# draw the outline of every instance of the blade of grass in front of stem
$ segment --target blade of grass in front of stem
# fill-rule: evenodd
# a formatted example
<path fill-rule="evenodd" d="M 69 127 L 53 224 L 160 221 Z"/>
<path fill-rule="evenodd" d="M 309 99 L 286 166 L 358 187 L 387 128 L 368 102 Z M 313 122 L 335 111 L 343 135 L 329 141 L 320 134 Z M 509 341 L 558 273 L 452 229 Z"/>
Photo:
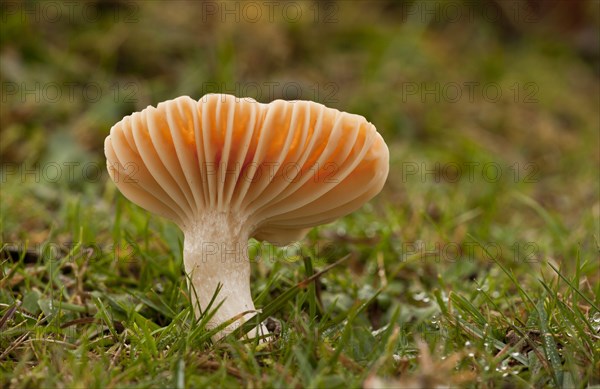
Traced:
<path fill-rule="evenodd" d="M 269 304 L 262 309 L 261 312 L 249 319 L 241 326 L 235 329 L 230 335 L 239 338 L 248 333 L 252 329 L 259 325 L 264 320 L 278 311 L 300 291 L 300 289 L 306 288 L 308 285 L 319 277 L 348 259 L 352 255 L 348 254 L 337 261 L 288 289 L 276 298 Z"/>

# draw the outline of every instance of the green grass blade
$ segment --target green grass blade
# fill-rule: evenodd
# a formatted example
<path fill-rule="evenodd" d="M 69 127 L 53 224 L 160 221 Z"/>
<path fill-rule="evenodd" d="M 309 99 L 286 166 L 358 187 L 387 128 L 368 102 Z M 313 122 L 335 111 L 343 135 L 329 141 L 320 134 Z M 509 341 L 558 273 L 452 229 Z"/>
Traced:
<path fill-rule="evenodd" d="M 231 334 L 231 336 L 238 338 L 248 333 L 253 328 L 270 316 L 277 312 L 301 290 L 305 288 L 316 279 L 348 259 L 352 255 L 348 254 L 334 263 L 328 266 L 290 288 L 276 298 L 269 304 L 262 309 L 260 313 L 247 320 L 243 325 L 235 329 Z"/>

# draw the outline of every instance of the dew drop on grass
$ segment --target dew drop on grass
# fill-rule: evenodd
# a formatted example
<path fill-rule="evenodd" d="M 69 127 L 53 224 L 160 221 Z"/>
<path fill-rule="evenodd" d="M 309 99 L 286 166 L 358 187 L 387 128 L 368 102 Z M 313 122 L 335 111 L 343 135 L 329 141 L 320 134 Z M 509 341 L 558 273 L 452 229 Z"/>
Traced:
<path fill-rule="evenodd" d="M 495 370 L 498 372 L 506 372 L 508 370 L 508 366 L 505 364 L 509 362 L 508 361 L 507 359 L 503 360 L 501 366 L 497 367 Z"/>
<path fill-rule="evenodd" d="M 600 331 L 600 312 L 597 312 L 593 315 L 592 320 L 592 326 L 596 332 Z"/>

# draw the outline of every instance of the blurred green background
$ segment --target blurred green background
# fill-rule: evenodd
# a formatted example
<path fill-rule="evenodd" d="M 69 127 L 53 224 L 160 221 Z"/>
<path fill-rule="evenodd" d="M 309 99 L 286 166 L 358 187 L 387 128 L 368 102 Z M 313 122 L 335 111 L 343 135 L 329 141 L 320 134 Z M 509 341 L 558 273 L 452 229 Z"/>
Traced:
<path fill-rule="evenodd" d="M 2 240 L 42 242 L 60 222 L 61 211 L 73 198 L 101 211 L 112 207 L 102 201 L 107 177 L 104 166 L 103 141 L 111 126 L 129 113 L 183 94 L 198 98 L 209 92 L 224 92 L 268 102 L 276 98 L 316 100 L 332 107 L 366 116 L 382 132 L 392 151 L 392 171 L 384 196 L 393 207 L 412 214 L 426 210 L 451 216 L 484 203 L 488 220 L 517 224 L 528 218 L 518 202 L 498 196 L 498 187 L 507 192 L 514 187 L 560 215 L 577 240 L 590 240 L 593 225 L 582 223 L 583 214 L 598 216 L 599 3 L 595 1 L 434 1 L 244 2 L 168 2 L 101 1 L 75 2 L 2 2 L 0 61 L 1 79 Z M 465 190 L 471 192 L 467 204 L 459 202 Z M 534 230 L 544 226 L 528 220 Z M 535 240 L 536 231 L 526 232 Z"/>

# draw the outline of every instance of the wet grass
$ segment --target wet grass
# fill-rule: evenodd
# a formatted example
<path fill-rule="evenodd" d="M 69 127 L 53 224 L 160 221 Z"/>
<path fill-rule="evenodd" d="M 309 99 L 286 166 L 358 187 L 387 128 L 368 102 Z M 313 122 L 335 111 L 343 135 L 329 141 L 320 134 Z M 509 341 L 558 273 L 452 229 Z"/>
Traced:
<path fill-rule="evenodd" d="M 125 2 L 99 7 L 99 19 L 91 21 L 77 13 L 73 20 L 24 19 L 11 8 L 3 8 L 0 60 L 3 88 L 1 111 L 2 141 L 0 324 L 0 381 L 3 387 L 407 387 L 459 386 L 474 387 L 583 387 L 600 384 L 600 332 L 598 134 L 598 51 L 586 38 L 598 28 L 598 8 L 583 2 L 581 17 L 560 8 L 528 23 L 489 21 L 476 6 L 455 2 L 476 16 L 453 22 L 442 12 L 439 20 L 384 1 L 336 3 L 330 8 L 308 8 L 314 3 L 298 3 L 306 16 L 293 23 L 281 16 L 255 23 L 215 18 L 191 3 L 168 7 Z M 366 116 L 380 130 L 391 149 L 391 172 L 383 192 L 361 210 L 334 223 L 314 229 L 302 243 L 281 249 L 253 241 L 253 292 L 257 307 L 277 321 L 278 338 L 265 346 L 231 337 L 213 345 L 204 317 L 194 321 L 182 268 L 182 235 L 176 226 L 135 206 L 120 195 L 105 173 L 102 144 L 111 126 L 127 113 L 184 93 L 197 98 L 210 91 L 248 94 L 260 101 L 300 97 Z M 62 97 L 52 99 L 52 82 L 57 84 Z M 562 20 L 583 17 L 575 27 Z M 102 92 L 98 98 L 90 93 L 94 86 Z"/>

